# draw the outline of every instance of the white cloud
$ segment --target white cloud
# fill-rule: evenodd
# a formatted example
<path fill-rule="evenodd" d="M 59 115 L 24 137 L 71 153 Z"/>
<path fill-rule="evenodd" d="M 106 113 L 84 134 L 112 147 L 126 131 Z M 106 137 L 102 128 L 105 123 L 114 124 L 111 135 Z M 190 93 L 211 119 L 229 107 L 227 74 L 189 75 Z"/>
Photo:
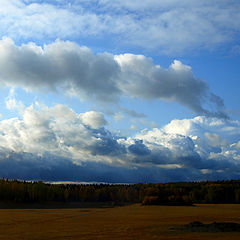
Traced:
<path fill-rule="evenodd" d="M 0 150 L 1 154 L 0 169 L 12 171 L 8 166 L 18 164 L 24 173 L 24 167 L 30 170 L 40 168 L 45 177 L 49 169 L 60 168 L 65 168 L 72 172 L 74 167 L 92 164 L 99 166 L 102 170 L 107 169 L 116 173 L 117 169 L 124 168 L 127 172 L 131 169 L 138 169 L 139 173 L 152 169 L 156 170 L 155 174 L 167 177 L 167 171 L 174 170 L 178 172 L 171 172 L 171 180 L 185 176 L 187 180 L 212 178 L 213 176 L 221 178 L 239 177 L 240 159 L 239 137 L 240 125 L 239 121 L 225 120 L 219 120 L 215 118 L 198 117 L 191 119 L 177 120 L 173 121 L 164 127 L 151 130 L 143 130 L 134 137 L 121 137 L 112 133 L 105 128 L 106 121 L 102 113 L 95 112 L 77 113 L 62 104 L 50 108 L 44 105 L 34 104 L 24 109 L 21 117 L 4 120 L 0 120 Z M 233 131 L 226 131 L 229 127 Z M 104 164 L 104 168 L 98 164 Z"/>
<path fill-rule="evenodd" d="M 181 1 L 177 0 L 151 1 L 114 1 L 105 0 L 91 1 L 75 1 L 72 3 L 66 3 L 66 1 L 31 1 L 11 0 L 13 1 L 2 0 L 0 10 L 2 17 L 0 32 L 2 36 L 5 35 L 17 40 L 22 39 L 26 40 L 31 39 L 37 40 L 42 39 L 70 38 L 74 39 L 91 37 L 101 39 L 107 34 L 117 46 L 135 45 L 145 49 L 175 54 L 177 52 L 183 53 L 192 49 L 212 49 L 222 44 L 236 41 L 240 29 L 238 24 L 240 20 L 239 13 L 240 6 L 238 1 L 231 0 L 227 1 L 222 0 L 214 1 L 201 0 L 197 2 L 185 0 Z"/>
<path fill-rule="evenodd" d="M 113 146 L 115 142 L 114 138 L 105 129 L 99 130 L 107 123 L 102 113 L 94 112 L 94 111 L 78 114 L 68 107 L 61 105 L 57 105 L 51 108 L 44 106 L 36 106 L 32 105 L 24 110 L 23 113 L 22 119 L 13 118 L 0 122 L 0 147 L 16 152 L 26 152 L 36 154 L 43 154 L 48 153 L 59 156 L 71 158 L 75 160 L 79 159 L 82 161 L 91 159 L 97 161 L 101 160 L 98 155 L 114 155 L 114 151 L 117 151 L 118 145 Z"/>
<path fill-rule="evenodd" d="M 182 168 L 197 169 L 202 169 L 205 175 L 210 170 L 215 174 L 221 170 L 225 174 L 228 169 L 238 169 L 240 162 L 240 152 L 238 147 L 240 126 L 238 121 L 221 120 L 221 124 L 216 118 L 197 117 L 193 119 L 175 120 L 170 123 L 161 129 L 145 130 L 135 136 L 140 142 L 152 152 L 149 155 L 138 156 L 133 160 L 138 164 L 154 164 L 162 166 L 166 164 L 176 164 L 182 166 Z M 228 132 L 223 130 L 228 126 L 229 126 L 236 131 Z M 128 140 L 128 145 L 133 144 L 131 139 Z"/>
<path fill-rule="evenodd" d="M 8 99 L 4 102 L 6 103 L 6 108 L 10 110 L 16 109 L 17 107 L 17 103 L 15 99 Z"/>
<path fill-rule="evenodd" d="M 216 135 L 220 137 L 218 138 L 224 139 L 230 143 L 237 140 L 239 136 L 240 132 L 240 125 L 239 121 L 229 120 L 225 120 L 216 118 L 212 118 L 202 117 L 199 116 L 192 119 L 174 120 L 173 120 L 168 124 L 164 127 L 164 131 L 170 134 L 174 133 L 183 135 L 188 136 L 197 136 L 202 138 L 206 138 L 205 133 L 207 132 L 211 134 L 218 134 Z"/>
<path fill-rule="evenodd" d="M 206 83 L 203 81 L 194 77 L 191 67 L 183 64 L 179 61 L 175 60 L 168 69 L 161 68 L 161 66 L 154 64 L 151 58 L 147 58 L 142 55 L 124 54 L 122 55 L 115 55 L 115 59 L 121 67 L 121 72 L 119 84 L 120 88 L 126 95 L 137 98 L 150 99 L 159 99 L 169 101 L 175 101 L 188 107 L 200 115 L 209 115 L 223 117 L 227 116 L 220 110 L 224 105 L 221 99 L 210 92 Z M 214 105 L 214 109 L 219 108 L 215 113 L 203 108 L 202 103 L 205 101 Z"/>
<path fill-rule="evenodd" d="M 226 114 L 221 111 L 224 106 L 222 99 L 210 92 L 206 83 L 194 77 L 191 67 L 183 64 L 179 61 L 175 60 L 171 66 L 167 69 L 153 63 L 153 60 L 142 55 L 127 54 L 119 55 L 114 55 L 107 53 L 94 55 L 88 47 L 81 47 L 75 43 L 67 41 L 66 42 L 58 40 L 51 44 L 45 45 L 43 48 L 32 43 L 17 46 L 10 38 L 4 38 L 0 43 L 0 82 L 2 86 L 21 87 L 28 90 L 62 92 L 76 96 L 82 99 L 86 99 L 96 102 L 116 102 L 122 96 L 144 99 L 150 99 L 172 101 L 177 102 L 193 110 L 198 114 L 203 115 L 214 116 L 226 118 Z M 121 109 L 126 113 L 135 117 L 144 117 L 144 114 L 139 114 L 132 110 Z M 214 111 L 206 109 L 202 105 L 207 103 L 213 105 Z M 10 101 L 8 105 L 12 107 L 16 102 Z"/>
<path fill-rule="evenodd" d="M 117 122 L 122 121 L 120 120 L 124 119 L 124 115 L 120 112 L 116 112 L 118 113 L 114 114 L 114 120 Z"/>
<path fill-rule="evenodd" d="M 98 128 L 102 127 L 107 124 L 107 121 L 105 119 L 103 114 L 98 112 L 92 111 L 88 112 L 85 113 L 81 114 L 80 113 L 80 118 L 84 124 L 88 125 L 93 128 Z"/>
<path fill-rule="evenodd" d="M 131 124 L 130 129 L 133 130 L 139 130 L 139 127 L 133 124 Z"/>
<path fill-rule="evenodd" d="M 8 38 L 4 38 L 0 43 L 0 48 L 1 52 L 0 57 L 1 69 L 0 80 L 3 85 L 9 85 L 13 87 L 18 86 L 22 87 L 28 90 L 44 91 L 58 91 L 59 88 L 66 90 L 70 94 L 74 94 L 81 98 L 91 97 L 95 97 L 101 100 L 113 100 L 120 90 L 117 87 L 114 79 L 118 73 L 118 64 L 113 60 L 113 56 L 109 54 L 100 54 L 96 56 L 86 47 L 80 47 L 76 44 L 72 42 L 68 42 L 57 41 L 52 44 L 46 45 L 42 48 L 32 43 L 26 44 L 19 47 L 15 45 L 13 41 Z"/>
<path fill-rule="evenodd" d="M 14 88 L 11 88 L 9 92 L 9 94 L 7 98 L 6 97 L 5 102 L 6 108 L 10 110 L 14 110 L 23 111 L 24 107 L 24 105 L 21 101 L 17 100 L 16 100 L 15 96 L 15 92 Z"/>
<path fill-rule="evenodd" d="M 218 134 L 214 133 L 205 132 L 204 134 L 206 137 L 210 142 L 212 146 L 227 146 L 228 144 L 226 140 L 221 139 L 221 138 Z"/>

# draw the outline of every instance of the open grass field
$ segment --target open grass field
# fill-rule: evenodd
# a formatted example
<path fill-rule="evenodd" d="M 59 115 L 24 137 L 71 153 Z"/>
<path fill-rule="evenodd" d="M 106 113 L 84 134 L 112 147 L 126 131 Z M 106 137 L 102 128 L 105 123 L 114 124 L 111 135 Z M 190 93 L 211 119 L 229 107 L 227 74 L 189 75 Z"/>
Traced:
<path fill-rule="evenodd" d="M 240 233 L 199 233 L 185 232 L 171 228 L 194 221 L 200 221 L 204 223 L 221 222 L 233 222 L 240 223 L 240 205 L 209 205 L 205 204 L 193 206 L 141 206 L 137 204 L 122 207 L 108 208 L 89 208 L 61 209 L 0 209 L 0 239 L 13 240 L 43 240 L 54 239 L 58 240 L 67 239 L 99 239 L 103 240 L 108 239 L 174 239 L 178 240 L 185 239 L 197 239 L 201 240 L 212 239 L 227 239 L 236 240 L 240 239 Z"/>

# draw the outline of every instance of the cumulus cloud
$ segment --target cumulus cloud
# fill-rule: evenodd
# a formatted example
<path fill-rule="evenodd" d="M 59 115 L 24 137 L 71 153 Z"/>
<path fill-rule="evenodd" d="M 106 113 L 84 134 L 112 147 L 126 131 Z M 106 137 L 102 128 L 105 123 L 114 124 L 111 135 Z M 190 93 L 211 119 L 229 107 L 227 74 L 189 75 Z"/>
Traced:
<path fill-rule="evenodd" d="M 239 14 L 240 6 L 238 1 L 231 0 L 225 1 L 224 0 L 212 1 L 203 0 L 198 2 L 185 0 L 181 1 L 177 0 L 151 1 L 118 1 L 105 0 L 83 1 L 72 1 L 71 3 L 64 1 L 46 1 L 2 0 L 0 10 L 3 17 L 0 29 L 1 35 L 7 35 L 17 40 L 22 39 L 26 40 L 31 39 L 37 40 L 46 38 L 51 39 L 62 38 L 75 39 L 79 38 L 84 39 L 91 38 L 104 39 L 104 36 L 108 35 L 115 47 L 132 45 L 140 47 L 144 49 L 158 51 L 175 54 L 177 52 L 183 53 L 192 49 L 213 49 L 224 43 L 233 42 L 236 40 L 239 34 L 239 24 L 240 19 Z"/>
<path fill-rule="evenodd" d="M 145 130 L 136 135 L 134 139 L 129 138 L 124 142 L 128 146 L 128 150 L 132 153 L 131 160 L 134 164 L 142 166 L 149 166 L 154 165 L 162 168 L 183 170 L 186 169 L 194 171 L 195 173 L 202 174 L 202 179 L 215 175 L 219 177 L 221 176 L 220 172 L 222 172 L 222 176 L 233 176 L 230 172 L 239 169 L 240 152 L 238 147 L 239 143 L 239 121 L 220 121 L 214 118 L 197 117 L 193 119 L 177 120 L 173 121 L 161 129 Z M 225 129 L 235 129 L 235 131 L 230 132 Z M 190 173 L 189 177 L 192 177 Z"/>
<path fill-rule="evenodd" d="M 127 181 L 131 182 L 138 181 L 165 181 L 234 178 L 239 177 L 240 163 L 240 149 L 239 145 L 240 127 L 239 121 L 202 117 L 197 117 L 192 119 L 176 120 L 161 128 L 155 128 L 151 130 L 143 130 L 132 137 L 120 137 L 106 129 L 106 121 L 102 113 L 96 112 L 77 113 L 66 106 L 60 105 L 49 107 L 37 103 L 24 109 L 19 118 L 0 120 L 0 175 L 6 177 L 32 179 L 90 181 L 109 181 L 116 182 Z"/>
<path fill-rule="evenodd" d="M 135 143 L 130 145 L 128 148 L 129 151 L 135 155 L 139 156 L 143 156 L 148 155 L 152 152 L 142 143 L 142 140 L 135 140 Z"/>
<path fill-rule="evenodd" d="M 107 124 L 107 121 L 105 119 L 103 114 L 98 112 L 92 111 L 88 112 L 85 113 L 81 114 L 80 113 L 80 118 L 84 124 L 88 125 L 93 128 L 99 128 Z"/>
<path fill-rule="evenodd" d="M 136 98 L 153 99 L 160 99 L 170 101 L 175 101 L 188 107 L 200 115 L 207 115 L 211 116 L 228 117 L 220 110 L 224 105 L 218 102 L 222 99 L 218 97 L 212 98 L 213 94 L 209 90 L 207 84 L 203 81 L 194 77 L 190 66 L 185 65 L 176 59 L 167 70 L 158 65 L 154 65 L 151 58 L 147 58 L 142 55 L 125 54 L 116 56 L 115 59 L 121 67 L 122 73 L 120 84 L 120 87 L 124 93 Z M 202 107 L 203 102 L 212 103 L 217 111 L 213 112 Z"/>
<path fill-rule="evenodd" d="M 218 134 L 214 133 L 205 132 L 205 134 L 206 138 L 210 141 L 211 145 L 216 146 L 224 146 L 228 145 L 227 141 L 226 140 L 222 140 L 221 138 Z"/>
<path fill-rule="evenodd" d="M 216 134 L 223 140 L 227 140 L 230 144 L 232 141 L 235 142 L 238 140 L 240 132 L 239 131 L 240 124 L 239 121 L 219 119 L 217 118 L 213 118 L 201 117 L 199 116 L 192 119 L 174 120 L 173 120 L 167 125 L 163 128 L 165 132 L 169 134 L 173 134 L 173 133 L 182 135 L 186 136 L 190 136 L 202 138 L 206 138 L 205 133 Z"/>
<path fill-rule="evenodd" d="M 10 38 L 4 38 L 0 43 L 0 82 L 2 86 L 21 87 L 28 90 L 47 91 L 52 91 L 56 92 L 63 91 L 67 94 L 73 95 L 83 99 L 89 99 L 93 101 L 106 102 L 115 102 L 122 96 L 143 99 L 150 99 L 172 101 L 177 102 L 191 109 L 200 115 L 214 116 L 227 118 L 222 109 L 224 106 L 222 99 L 210 92 L 206 82 L 195 77 L 190 66 L 185 65 L 176 59 L 166 70 L 160 66 L 153 63 L 153 60 L 142 55 L 127 54 L 119 55 L 113 55 L 109 53 L 103 53 L 95 55 L 86 47 L 81 47 L 73 42 L 56 40 L 58 41 L 41 47 L 32 43 L 24 44 L 18 47 Z M 144 117 L 144 115 L 131 110 L 124 110 L 126 113 L 136 117 Z M 203 104 L 212 105 L 214 110 L 204 108 Z"/>
<path fill-rule="evenodd" d="M 76 44 L 71 42 L 65 42 L 57 41 L 42 48 L 32 43 L 24 44 L 20 47 L 16 46 L 12 40 L 8 38 L 4 38 L 0 43 L 1 54 L 0 55 L 1 83 L 7 85 L 16 86 L 20 86 L 26 89 L 33 90 L 39 90 L 56 91 L 60 88 L 68 90 L 68 94 L 78 94 L 79 97 L 83 98 L 87 96 L 90 97 L 96 97 L 101 100 L 113 100 L 119 91 L 114 80 L 117 76 L 119 67 L 110 54 L 101 54 L 94 56 L 92 52 L 86 47 L 80 47 Z"/>
<path fill-rule="evenodd" d="M 94 112 L 94 111 L 78 114 L 68 107 L 61 105 L 56 105 L 55 107 L 49 108 L 45 106 L 36 106 L 32 105 L 24 110 L 22 114 L 22 119 L 14 118 L 0 122 L 0 134 L 1 146 L 9 151 L 18 152 L 27 152 L 37 154 L 42 154 L 49 153 L 53 155 L 56 155 L 83 161 L 91 159 L 94 161 L 101 161 L 100 155 L 109 155 L 113 156 L 117 154 L 121 155 L 121 152 L 124 152 L 124 146 L 119 146 L 113 135 L 108 131 L 101 127 L 107 123 L 102 113 Z"/>

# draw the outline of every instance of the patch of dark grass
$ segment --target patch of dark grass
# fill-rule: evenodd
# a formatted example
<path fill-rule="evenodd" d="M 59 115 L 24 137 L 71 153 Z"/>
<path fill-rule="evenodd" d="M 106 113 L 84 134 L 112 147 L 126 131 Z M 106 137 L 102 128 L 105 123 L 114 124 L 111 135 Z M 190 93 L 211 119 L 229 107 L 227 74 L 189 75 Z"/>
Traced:
<path fill-rule="evenodd" d="M 209 224 L 205 224 L 199 221 L 193 221 L 195 222 L 190 222 L 189 224 L 181 226 L 182 227 L 171 228 L 174 230 L 178 230 L 186 232 L 240 232 L 240 224 L 232 222 L 214 222 Z"/>

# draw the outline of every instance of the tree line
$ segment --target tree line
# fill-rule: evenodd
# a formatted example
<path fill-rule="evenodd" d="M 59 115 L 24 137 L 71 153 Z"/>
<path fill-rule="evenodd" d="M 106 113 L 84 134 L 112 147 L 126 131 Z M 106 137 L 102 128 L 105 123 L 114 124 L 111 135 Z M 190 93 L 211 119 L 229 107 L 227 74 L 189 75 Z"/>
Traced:
<path fill-rule="evenodd" d="M 106 202 L 118 205 L 122 204 L 139 203 L 146 205 L 152 204 L 169 205 L 190 205 L 196 203 L 240 203 L 240 180 L 220 181 L 187 182 L 165 183 L 155 183 L 119 184 L 53 184 L 45 183 L 41 181 L 31 182 L 4 179 L 0 179 L 0 202 L 27 203 L 66 202 L 64 203 L 77 202 L 81 203 L 88 202 Z"/>

